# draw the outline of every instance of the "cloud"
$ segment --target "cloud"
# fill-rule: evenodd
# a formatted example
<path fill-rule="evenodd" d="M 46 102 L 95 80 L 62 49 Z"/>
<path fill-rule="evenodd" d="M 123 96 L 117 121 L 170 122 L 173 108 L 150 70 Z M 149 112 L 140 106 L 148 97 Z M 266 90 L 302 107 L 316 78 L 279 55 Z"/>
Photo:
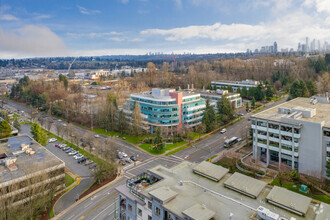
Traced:
<path fill-rule="evenodd" d="M 18 57 L 45 56 L 62 56 L 66 54 L 67 50 L 65 45 L 60 37 L 58 36 L 48 28 L 43 26 L 28 25 L 18 29 L 9 31 L 5 30 L 0 27 L 0 56 L 3 57 L 7 55 Z"/>
<path fill-rule="evenodd" d="M 181 8 L 182 8 L 182 0 L 173 0 L 176 6 L 176 7 Z"/>
<path fill-rule="evenodd" d="M 18 21 L 19 19 L 19 18 L 14 16 L 10 14 L 3 14 L 1 15 L 0 16 L 0 20 L 7 21 Z"/>
<path fill-rule="evenodd" d="M 52 17 L 51 15 L 45 14 L 39 14 L 35 16 L 34 19 L 37 20 L 48 19 Z"/>
<path fill-rule="evenodd" d="M 324 12 L 330 14 L 330 1 L 328 0 L 305 0 L 303 4 L 303 6 L 308 7 L 315 7 L 317 12 L 321 12 L 320 13 Z"/>
<path fill-rule="evenodd" d="M 84 7 L 78 5 L 77 7 L 80 13 L 83 14 L 88 15 L 99 14 L 102 12 L 98 10 L 90 10 Z"/>
<path fill-rule="evenodd" d="M 126 40 L 124 38 L 116 37 L 112 37 L 110 38 L 107 39 L 114 41 L 119 42 Z"/>
<path fill-rule="evenodd" d="M 121 0 L 122 3 L 125 4 L 129 2 L 129 0 Z"/>
<path fill-rule="evenodd" d="M 96 33 L 72 33 L 70 32 L 66 33 L 66 35 L 74 38 L 91 38 L 89 39 L 100 38 L 110 36 L 117 35 L 121 35 L 123 34 L 115 31 L 111 31 L 113 32 Z"/>

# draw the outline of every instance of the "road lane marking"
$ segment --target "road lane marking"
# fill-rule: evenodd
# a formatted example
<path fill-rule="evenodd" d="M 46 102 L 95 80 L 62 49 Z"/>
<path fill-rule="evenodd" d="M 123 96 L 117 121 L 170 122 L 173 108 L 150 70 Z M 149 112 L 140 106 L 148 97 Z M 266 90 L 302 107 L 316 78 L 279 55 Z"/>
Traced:
<path fill-rule="evenodd" d="M 73 215 L 66 220 L 68 220 L 72 219 L 75 215 Z"/>
<path fill-rule="evenodd" d="M 183 158 L 173 155 L 170 156 L 176 158 L 180 160 L 185 160 Z"/>
<path fill-rule="evenodd" d="M 108 207 L 104 209 L 97 215 L 93 218 L 90 220 L 94 220 L 101 214 L 109 208 L 113 206 L 114 204 L 113 202 L 112 204 L 108 206 Z M 114 201 L 117 203 L 118 200 Z M 112 212 L 113 213 L 115 210 Z"/>

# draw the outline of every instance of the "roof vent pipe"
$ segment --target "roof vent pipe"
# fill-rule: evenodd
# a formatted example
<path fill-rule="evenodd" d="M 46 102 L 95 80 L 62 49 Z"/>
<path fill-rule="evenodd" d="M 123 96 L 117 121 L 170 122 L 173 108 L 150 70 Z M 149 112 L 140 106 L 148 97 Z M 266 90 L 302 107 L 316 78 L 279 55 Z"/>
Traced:
<path fill-rule="evenodd" d="M 183 181 L 181 179 L 179 182 L 180 187 L 181 186 L 183 185 Z"/>

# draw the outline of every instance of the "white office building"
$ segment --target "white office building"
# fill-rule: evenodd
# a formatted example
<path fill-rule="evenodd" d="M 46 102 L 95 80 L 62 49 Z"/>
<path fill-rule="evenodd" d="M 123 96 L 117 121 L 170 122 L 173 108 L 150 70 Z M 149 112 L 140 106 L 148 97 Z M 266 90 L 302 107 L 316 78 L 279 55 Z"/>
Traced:
<path fill-rule="evenodd" d="M 253 153 L 254 157 L 259 159 L 268 165 L 271 164 L 281 167 L 284 163 L 288 165 L 293 169 L 297 169 L 301 173 L 314 176 L 319 178 L 326 176 L 326 161 L 330 159 L 330 111 L 329 96 L 324 97 L 304 98 L 297 98 L 251 116 L 252 123 L 251 125 L 253 132 Z"/>
<path fill-rule="evenodd" d="M 232 87 L 233 91 L 234 92 L 236 93 L 239 87 L 241 91 L 244 87 L 248 90 L 250 89 L 248 88 L 256 87 L 260 84 L 258 81 L 252 80 L 246 79 L 248 80 L 236 81 L 212 81 L 211 84 L 212 87 L 216 86 L 218 90 L 219 89 L 222 90 L 227 89 L 230 87 Z"/>

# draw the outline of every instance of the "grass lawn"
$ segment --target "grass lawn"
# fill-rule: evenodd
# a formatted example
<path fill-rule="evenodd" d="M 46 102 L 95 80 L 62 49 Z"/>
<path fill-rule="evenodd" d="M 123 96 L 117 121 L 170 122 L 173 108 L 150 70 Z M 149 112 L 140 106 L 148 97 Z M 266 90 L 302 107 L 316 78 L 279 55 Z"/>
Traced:
<path fill-rule="evenodd" d="M 297 184 L 293 182 L 282 182 L 282 186 L 280 183 L 278 178 L 275 178 L 271 184 L 272 185 L 274 186 L 275 185 L 282 187 L 283 187 L 289 190 L 306 196 L 324 202 L 328 204 L 330 204 L 330 198 L 326 195 L 321 195 L 313 194 L 310 192 L 306 193 L 302 192 L 299 190 L 300 186 L 300 184 Z M 297 187 L 294 187 L 295 186 Z"/>
<path fill-rule="evenodd" d="M 67 187 L 71 185 L 73 182 L 74 184 L 74 179 L 70 176 L 71 175 L 65 174 L 65 186 Z"/>
<path fill-rule="evenodd" d="M 132 136 L 124 134 L 120 134 L 119 132 L 111 131 L 105 131 L 104 129 L 96 128 L 97 129 L 93 129 L 93 131 L 99 134 L 110 136 L 114 136 L 125 137 L 127 142 L 131 143 L 135 145 L 141 143 L 145 138 L 150 137 L 152 136 L 150 135 L 148 135 Z"/>
<path fill-rule="evenodd" d="M 139 147 L 149 152 L 149 153 L 157 155 L 165 153 L 165 145 L 162 150 L 158 151 L 149 149 L 154 145 L 152 144 L 142 144 L 140 145 L 139 146 Z M 175 144 L 170 144 L 166 145 L 167 151 L 173 149 L 182 145 L 186 144 L 188 142 L 183 141 L 182 142 L 174 143 Z"/>

